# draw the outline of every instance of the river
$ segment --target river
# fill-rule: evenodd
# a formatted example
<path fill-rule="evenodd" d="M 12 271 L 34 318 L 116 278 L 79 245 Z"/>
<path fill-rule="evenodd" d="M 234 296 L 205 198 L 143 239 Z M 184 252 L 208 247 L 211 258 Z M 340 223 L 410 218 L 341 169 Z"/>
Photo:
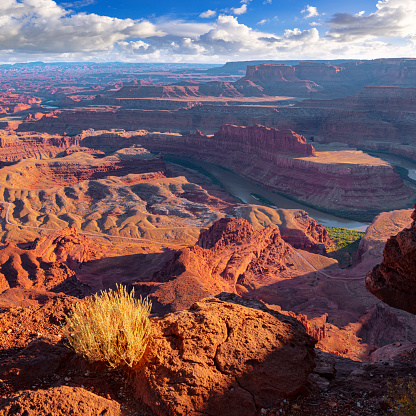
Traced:
<path fill-rule="evenodd" d="M 413 180 L 416 180 L 416 162 L 399 156 L 385 153 L 381 152 L 369 151 L 367 153 L 373 156 L 377 157 L 386 161 L 394 165 L 397 165 L 404 168 L 408 170 L 408 177 Z"/>
<path fill-rule="evenodd" d="M 315 219 L 324 226 L 344 228 L 363 231 L 370 225 L 369 223 L 354 221 L 334 216 L 306 206 L 299 202 L 294 201 L 260 186 L 237 174 L 214 164 L 202 160 L 174 155 L 174 159 L 178 161 L 184 161 L 200 167 L 206 171 L 216 179 L 223 187 L 228 192 L 235 197 L 239 198 L 243 203 L 250 204 L 263 205 L 260 200 L 252 195 L 258 195 L 266 199 L 272 203 L 278 208 L 291 209 L 301 209 L 308 212 L 311 217 Z"/>

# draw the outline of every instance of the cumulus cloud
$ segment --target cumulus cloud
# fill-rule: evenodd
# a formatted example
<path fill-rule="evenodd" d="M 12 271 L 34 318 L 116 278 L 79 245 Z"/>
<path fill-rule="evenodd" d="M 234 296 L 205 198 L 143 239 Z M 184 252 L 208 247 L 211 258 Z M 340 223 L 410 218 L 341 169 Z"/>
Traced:
<path fill-rule="evenodd" d="M 241 7 L 237 8 L 231 8 L 232 13 L 236 15 L 241 15 L 247 12 L 247 4 L 243 3 Z"/>
<path fill-rule="evenodd" d="M 199 15 L 200 18 L 210 18 L 215 16 L 216 15 L 216 11 L 210 10 L 210 9 L 204 12 Z"/>
<path fill-rule="evenodd" d="M 0 0 L 0 58 L 3 62 L 37 60 L 157 61 L 172 62 L 223 62 L 227 60 L 266 59 L 322 59 L 414 56 L 416 52 L 416 1 L 402 0 L 373 0 L 377 10 L 366 16 L 364 12 L 335 14 L 327 22 L 317 18 L 309 20 L 310 29 L 288 28 L 280 33 L 267 33 L 261 26 L 277 17 L 260 20 L 254 28 L 238 22 L 238 14 L 246 13 L 249 0 L 240 1 L 240 6 L 220 15 L 214 20 L 194 21 L 177 19 L 167 16 L 150 19 L 122 19 L 79 12 L 66 8 L 52 0 Z M 303 10 L 304 17 L 322 16 L 314 6 L 307 5 Z M 70 7 L 87 5 L 91 0 L 73 0 Z M 217 16 L 215 11 L 208 10 L 200 14 L 201 19 Z M 327 26 L 319 32 L 317 26 Z M 272 1 L 263 0 L 267 5 Z"/>
<path fill-rule="evenodd" d="M 111 50 L 116 42 L 131 38 L 145 38 L 153 36 L 161 36 L 165 34 L 156 28 L 151 22 L 143 20 L 121 19 L 84 13 L 72 14 L 51 0 L 1 0 L 0 7 L 0 50 L 16 50 L 29 53 L 66 53 Z"/>
<path fill-rule="evenodd" d="M 377 10 L 365 17 L 363 11 L 356 14 L 344 13 L 336 13 L 328 22 L 329 29 L 327 36 L 341 42 L 347 42 L 360 41 L 382 37 L 410 37 L 416 35 L 416 2 L 407 0 L 379 0 L 376 5 Z"/>
<path fill-rule="evenodd" d="M 317 10 L 317 7 L 308 5 L 300 12 L 306 15 L 305 16 L 304 18 L 306 19 L 314 17 L 319 16 L 319 14 Z"/>

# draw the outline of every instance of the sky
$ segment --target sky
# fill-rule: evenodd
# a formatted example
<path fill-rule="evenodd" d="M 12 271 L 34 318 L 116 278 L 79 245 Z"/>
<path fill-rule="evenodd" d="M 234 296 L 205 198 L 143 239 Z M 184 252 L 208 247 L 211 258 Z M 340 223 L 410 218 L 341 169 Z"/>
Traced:
<path fill-rule="evenodd" d="M 228 61 L 269 59 L 280 60 L 345 59 L 369 59 L 393 57 L 416 57 L 416 0 L 234 0 L 175 0 L 0 0 L 0 63 L 41 61 L 155 62 L 224 63 Z"/>

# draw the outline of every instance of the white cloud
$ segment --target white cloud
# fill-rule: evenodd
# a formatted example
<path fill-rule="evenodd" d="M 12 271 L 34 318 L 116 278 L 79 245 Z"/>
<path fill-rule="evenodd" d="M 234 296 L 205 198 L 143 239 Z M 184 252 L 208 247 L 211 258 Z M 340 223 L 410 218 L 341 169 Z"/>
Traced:
<path fill-rule="evenodd" d="M 231 11 L 236 15 L 241 15 L 247 12 L 247 4 L 243 4 L 241 7 L 237 8 L 231 8 Z"/>
<path fill-rule="evenodd" d="M 216 15 L 216 11 L 210 10 L 208 10 L 204 12 L 199 15 L 200 18 L 210 18 L 215 16 Z"/>
<path fill-rule="evenodd" d="M 264 4 L 272 4 L 272 0 L 264 0 L 263 3 Z"/>
<path fill-rule="evenodd" d="M 365 17 L 363 11 L 356 14 L 342 13 L 337 13 L 329 20 L 328 25 L 330 29 L 327 35 L 341 42 L 347 42 L 362 41 L 372 39 L 379 37 L 396 37 L 409 38 L 416 35 L 416 1 L 410 0 L 379 0 L 376 5 L 377 10 Z"/>
<path fill-rule="evenodd" d="M 0 0 L 0 61 L 5 62 L 42 60 L 49 61 L 75 60 L 104 61 L 221 62 L 228 60 L 271 59 L 301 59 L 374 58 L 385 57 L 416 56 L 416 0 L 374 0 L 375 11 L 365 16 L 365 12 L 336 14 L 327 21 L 311 18 L 309 31 L 298 28 L 288 28 L 282 33 L 269 33 L 261 30 L 262 25 L 278 17 L 259 20 L 257 29 L 240 23 L 237 16 L 229 15 L 237 11 L 246 12 L 248 1 L 242 2 L 240 7 L 219 16 L 213 21 L 193 21 L 176 19 L 166 16 L 150 20 L 138 19 L 121 19 L 93 14 L 75 12 L 67 9 L 52 0 Z M 304 16 L 309 18 L 311 14 L 322 16 L 315 7 L 307 5 L 304 9 Z M 73 0 L 71 4 L 86 4 L 92 0 Z M 326 26 L 320 33 L 316 26 Z"/>
<path fill-rule="evenodd" d="M 80 13 L 76 14 L 70 13 L 51 0 L 1 0 L 0 9 L 0 50 L 15 50 L 31 53 L 66 53 L 111 50 L 116 42 L 131 38 L 145 38 L 153 36 L 161 36 L 165 34 L 156 28 L 151 22 L 143 20 L 121 19 L 93 14 Z"/>
<path fill-rule="evenodd" d="M 314 17 L 319 16 L 319 14 L 317 10 L 317 7 L 308 5 L 300 12 L 306 14 L 304 18 L 306 19 Z"/>

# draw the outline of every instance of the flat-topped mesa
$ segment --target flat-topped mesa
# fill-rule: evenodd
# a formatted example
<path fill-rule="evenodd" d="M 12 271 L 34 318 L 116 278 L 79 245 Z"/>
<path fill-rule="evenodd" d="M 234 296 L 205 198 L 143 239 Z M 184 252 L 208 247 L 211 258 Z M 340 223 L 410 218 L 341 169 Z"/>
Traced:
<path fill-rule="evenodd" d="M 295 74 L 296 67 L 294 65 L 276 64 L 263 64 L 259 65 L 248 65 L 245 79 L 248 79 L 254 82 L 258 82 L 261 84 L 266 84 L 272 82 L 282 81 L 291 82 L 301 81 Z"/>
<path fill-rule="evenodd" d="M 374 267 L 366 276 L 366 288 L 377 297 L 387 304 L 396 308 L 402 309 L 416 315 L 416 204 L 415 209 L 411 216 L 413 221 L 410 227 L 402 230 L 395 236 L 390 237 L 384 248 L 382 263 Z"/>
<path fill-rule="evenodd" d="M 247 66 L 246 76 L 236 82 L 245 81 L 251 81 L 265 88 L 265 92 L 269 95 L 282 95 L 305 96 L 320 91 L 323 87 L 310 79 L 300 79 L 297 75 L 297 67 L 293 65 L 273 64 L 262 64 L 260 65 Z"/>
<path fill-rule="evenodd" d="M 156 86 L 152 85 L 148 86 L 134 85 L 132 86 L 124 86 L 113 94 L 113 97 L 122 98 L 146 98 L 150 97 L 157 98 L 170 98 L 191 97 L 195 97 L 200 96 L 199 92 L 197 87 L 189 86 L 179 86 L 175 85 L 165 86 Z"/>
<path fill-rule="evenodd" d="M 315 155 L 315 150 L 313 146 L 307 143 L 305 137 L 296 133 L 291 130 L 280 130 L 259 125 L 245 127 L 226 124 L 221 126 L 219 131 L 212 136 L 217 145 L 224 144 L 228 150 L 240 151 L 251 154 L 261 154 L 261 156 L 269 160 L 273 160 L 276 154 L 295 156 L 299 157 Z"/>

